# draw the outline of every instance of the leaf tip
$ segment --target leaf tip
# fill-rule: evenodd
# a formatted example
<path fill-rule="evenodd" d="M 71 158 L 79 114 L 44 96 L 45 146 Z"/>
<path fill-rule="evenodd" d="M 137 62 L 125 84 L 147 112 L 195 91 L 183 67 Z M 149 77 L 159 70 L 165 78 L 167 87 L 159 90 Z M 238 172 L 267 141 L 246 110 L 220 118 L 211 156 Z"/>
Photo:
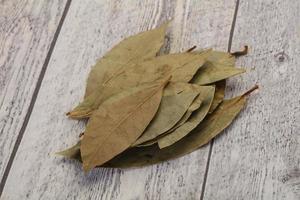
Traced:
<path fill-rule="evenodd" d="M 168 20 L 166 21 L 160 25 L 158 26 L 158 30 L 163 30 L 161 31 L 166 32 L 166 30 L 171 22 L 171 20 Z"/>
<path fill-rule="evenodd" d="M 174 17 L 170 17 L 172 18 L 167 19 L 166 23 L 165 21 L 164 24 L 170 24 L 174 19 Z"/>
<path fill-rule="evenodd" d="M 66 155 L 65 156 L 65 151 L 63 150 L 64 151 L 54 152 L 54 155 L 58 156 L 62 156 L 65 157 Z"/>
<path fill-rule="evenodd" d="M 65 114 L 70 118 L 75 119 L 79 119 L 88 118 L 91 114 L 92 112 L 90 108 L 89 110 L 73 111 L 71 111 Z"/>
<path fill-rule="evenodd" d="M 83 170 L 86 174 L 87 173 L 93 168 L 90 164 L 84 163 L 83 164 Z"/>
<path fill-rule="evenodd" d="M 163 142 L 159 141 L 158 140 L 158 145 L 159 149 L 163 149 L 164 148 L 168 146 L 162 141 Z"/>

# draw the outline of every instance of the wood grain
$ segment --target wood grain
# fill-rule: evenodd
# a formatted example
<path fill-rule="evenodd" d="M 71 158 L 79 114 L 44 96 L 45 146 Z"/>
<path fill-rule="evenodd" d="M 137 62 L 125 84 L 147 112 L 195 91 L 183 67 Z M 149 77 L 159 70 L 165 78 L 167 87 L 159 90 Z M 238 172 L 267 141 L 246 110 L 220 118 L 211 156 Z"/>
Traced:
<path fill-rule="evenodd" d="M 260 90 L 249 97 L 248 105 L 231 128 L 215 140 L 207 180 L 204 199 L 238 199 L 251 200 L 256 199 L 271 200 L 300 200 L 300 137 L 299 133 L 300 127 L 300 72 L 299 68 L 300 62 L 300 1 L 296 0 L 286 1 L 263 0 L 248 1 L 242 0 L 240 6 L 233 41 L 234 51 L 246 44 L 250 45 L 250 55 L 239 59 L 239 64 L 248 67 L 249 72 L 240 78 L 232 79 L 229 83 L 228 91 L 231 96 L 242 92 L 256 83 L 260 84 Z"/>
<path fill-rule="evenodd" d="M 169 42 L 165 49 L 175 52 L 187 49 L 194 45 L 198 45 L 203 48 L 210 47 L 226 50 L 235 6 L 235 0 L 218 0 L 214 1 L 204 0 L 173 1 L 153 0 L 144 1 L 91 0 L 87 1 L 73 1 L 70 8 L 59 38 L 51 59 L 32 114 L 9 175 L 2 195 L 3 199 L 118 199 L 122 200 L 131 199 L 199 199 L 208 155 L 208 148 L 204 148 L 180 159 L 153 166 L 137 169 L 120 170 L 106 169 L 96 169 L 87 175 L 83 173 L 81 167 L 78 163 L 56 157 L 53 153 L 75 143 L 78 139 L 78 134 L 84 129 L 84 122 L 71 121 L 65 117 L 64 113 L 72 108 L 82 99 L 84 91 L 86 78 L 92 64 L 111 47 L 126 36 L 155 27 L 170 18 L 175 18 L 170 31 Z"/>
<path fill-rule="evenodd" d="M 10 156 L 23 123 L 31 101 L 33 93 L 51 43 L 60 20 L 66 4 L 66 0 L 61 1 L 57 0 L 51 1 L 29 0 L 31 1 L 1 1 L 0 12 L 0 179 L 1 179 Z"/>

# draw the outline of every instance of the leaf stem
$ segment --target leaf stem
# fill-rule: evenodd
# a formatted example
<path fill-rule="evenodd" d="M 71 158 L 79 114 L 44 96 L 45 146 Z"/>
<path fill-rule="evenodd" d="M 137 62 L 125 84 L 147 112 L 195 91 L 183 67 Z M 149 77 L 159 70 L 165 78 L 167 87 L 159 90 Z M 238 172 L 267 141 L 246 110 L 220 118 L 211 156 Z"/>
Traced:
<path fill-rule="evenodd" d="M 243 96 L 247 96 L 253 92 L 254 91 L 260 88 L 258 87 L 260 86 L 256 85 L 242 95 Z"/>
<path fill-rule="evenodd" d="M 196 45 L 190 48 L 186 51 L 188 53 L 194 50 L 197 46 Z"/>
<path fill-rule="evenodd" d="M 231 55 L 237 57 L 243 56 L 247 54 L 248 54 L 248 47 L 249 46 L 245 45 L 243 50 L 242 51 L 238 51 L 230 53 Z"/>

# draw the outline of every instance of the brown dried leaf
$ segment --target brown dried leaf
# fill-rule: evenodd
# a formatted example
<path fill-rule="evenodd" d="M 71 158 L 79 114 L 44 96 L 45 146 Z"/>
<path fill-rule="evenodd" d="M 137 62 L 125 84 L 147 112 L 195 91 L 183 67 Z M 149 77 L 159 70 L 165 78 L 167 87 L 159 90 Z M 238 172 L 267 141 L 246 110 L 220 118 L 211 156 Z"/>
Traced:
<path fill-rule="evenodd" d="M 232 67 L 224 66 L 223 64 L 215 63 L 209 61 L 207 62 L 206 62 L 204 66 L 200 69 L 199 70 L 193 79 L 192 82 L 196 84 L 202 85 L 206 85 L 212 83 L 229 78 L 230 77 L 240 74 L 245 72 L 245 69 Z"/>
<path fill-rule="evenodd" d="M 104 167 L 115 167 L 119 168 L 138 167 L 153 164 L 172 159 L 179 157 L 194 151 L 200 147 L 206 144 L 231 124 L 235 117 L 237 116 L 244 106 L 246 101 L 246 94 L 232 99 L 223 101 L 220 106 L 201 123 L 199 127 L 193 131 L 191 133 L 174 144 L 166 148 L 160 149 L 157 145 L 153 145 L 148 147 L 139 147 L 129 149 L 116 157 L 104 165 Z"/>
<path fill-rule="evenodd" d="M 120 70 L 125 67 L 131 63 L 148 58 L 154 57 L 159 51 L 163 44 L 166 31 L 168 24 L 169 23 L 165 23 L 159 27 L 155 29 L 139 33 L 139 34 L 131 36 L 125 39 L 115 46 L 100 59 L 92 69 L 90 73 L 88 78 L 85 97 L 91 95 L 94 91 L 99 89 L 103 83 L 109 80 L 113 76 Z"/>
<path fill-rule="evenodd" d="M 209 57 L 208 56 L 208 61 L 213 65 L 228 67 L 235 67 L 235 56 L 234 56 L 230 53 L 223 52 L 217 51 L 212 51 Z M 222 80 L 215 83 L 216 89 L 214 99 L 212 103 L 212 105 L 209 111 L 209 113 L 212 113 L 221 102 L 223 101 L 225 93 L 226 81 L 227 80 Z M 200 75 L 200 70 L 198 74 L 196 74 L 194 81 L 200 83 L 198 78 L 198 81 L 196 76 L 209 77 L 211 76 L 208 74 L 204 74 Z M 202 73 L 206 71 L 207 70 L 203 70 Z M 218 69 L 222 69 L 221 67 Z M 210 79 L 214 80 L 213 78 Z M 210 66 L 205 66 L 208 67 Z"/>
<path fill-rule="evenodd" d="M 111 167 L 118 168 L 139 167 L 154 164 L 179 157 L 194 151 L 206 144 L 213 138 L 223 131 L 227 127 L 229 126 L 245 105 L 246 101 L 246 96 L 258 87 L 254 87 L 243 95 L 227 100 L 223 101 L 220 106 L 201 123 L 199 127 L 198 127 L 185 137 L 171 146 L 161 149 L 156 145 L 145 147 L 136 147 L 129 149 L 122 153 L 103 165 L 102 167 Z M 81 162 L 79 146 L 80 146 L 80 142 L 75 145 L 75 146 L 70 148 L 74 151 L 70 154 L 75 156 L 71 157 Z"/>
<path fill-rule="evenodd" d="M 116 74 L 97 90 L 89 96 L 73 110 L 69 113 L 69 117 L 78 119 L 86 117 L 89 117 L 93 110 L 97 109 L 101 103 L 112 95 L 122 91 L 122 90 L 139 85 L 139 84 L 152 81 L 166 71 L 166 67 L 170 68 L 172 77 L 171 81 L 176 82 L 189 82 L 193 77 L 198 70 L 205 62 L 211 51 L 209 50 L 199 53 L 186 53 L 170 54 L 157 57 L 149 59 L 139 63 L 137 63 L 127 66 L 126 71 L 125 69 Z M 109 89 L 110 92 L 104 91 L 106 86 L 114 88 L 114 90 Z"/>
<path fill-rule="evenodd" d="M 169 79 L 167 80 L 162 80 L 159 82 L 151 85 L 147 84 L 127 90 L 114 96 L 103 103 L 91 117 L 89 121 L 83 138 L 81 142 L 81 148 L 80 148 L 84 171 L 88 171 L 98 165 L 101 165 L 114 157 L 131 146 L 132 143 L 140 136 L 154 116 L 159 106 L 161 100 L 163 89 Z"/>

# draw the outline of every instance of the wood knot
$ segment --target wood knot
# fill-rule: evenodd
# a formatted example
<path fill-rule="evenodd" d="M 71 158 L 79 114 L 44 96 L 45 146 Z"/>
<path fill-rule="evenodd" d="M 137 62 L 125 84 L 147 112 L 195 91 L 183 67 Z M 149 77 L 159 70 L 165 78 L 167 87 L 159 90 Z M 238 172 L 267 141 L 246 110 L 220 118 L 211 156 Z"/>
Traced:
<path fill-rule="evenodd" d="M 273 57 L 275 57 L 277 61 L 282 62 L 284 62 L 287 58 L 288 60 L 288 55 L 283 51 L 278 53 Z"/>

